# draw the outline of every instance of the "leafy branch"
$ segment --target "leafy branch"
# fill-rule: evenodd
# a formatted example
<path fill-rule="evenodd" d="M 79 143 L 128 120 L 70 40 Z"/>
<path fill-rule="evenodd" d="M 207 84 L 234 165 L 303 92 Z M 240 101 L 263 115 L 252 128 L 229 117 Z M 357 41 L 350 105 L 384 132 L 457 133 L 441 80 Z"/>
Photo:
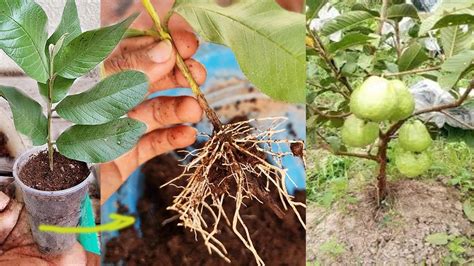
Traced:
<path fill-rule="evenodd" d="M 400 76 L 412 74 L 422 73 L 434 71 L 441 69 L 441 66 L 433 66 L 431 67 L 414 69 L 405 71 L 390 73 L 383 73 L 382 76 L 387 77 Z"/>
<path fill-rule="evenodd" d="M 345 76 L 341 75 L 341 74 L 334 62 L 330 57 L 322 41 L 316 32 L 315 32 L 308 28 L 309 29 L 307 29 L 312 39 L 315 46 L 311 47 L 312 48 L 320 54 L 320 55 L 329 67 L 333 73 L 336 79 L 340 82 L 346 87 L 349 92 L 350 92 L 354 91 L 348 80 Z"/>
<path fill-rule="evenodd" d="M 361 158 L 376 161 L 378 161 L 378 158 L 368 152 L 366 153 L 358 153 L 343 151 L 333 149 L 329 143 L 326 139 L 321 133 L 317 131 L 316 133 L 321 139 L 322 140 L 321 147 L 335 155 L 337 155 L 353 157 Z"/>

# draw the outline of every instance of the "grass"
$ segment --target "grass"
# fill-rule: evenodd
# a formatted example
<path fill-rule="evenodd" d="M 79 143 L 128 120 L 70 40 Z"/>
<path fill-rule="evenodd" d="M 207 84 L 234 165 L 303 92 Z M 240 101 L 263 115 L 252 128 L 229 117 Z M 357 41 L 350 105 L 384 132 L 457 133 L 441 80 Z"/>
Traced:
<path fill-rule="evenodd" d="M 336 156 L 324 150 L 309 150 L 308 153 L 307 200 L 329 210 L 335 202 L 341 202 L 340 206 L 350 203 L 355 202 L 354 192 L 359 190 L 374 182 L 377 169 L 377 164 L 371 161 L 350 157 Z M 449 186 L 453 186 L 461 192 L 462 200 L 474 197 L 474 149 L 463 142 L 450 142 L 443 138 L 439 138 L 434 141 L 430 151 L 433 160 L 433 164 L 429 171 L 422 176 L 412 179 L 419 180 L 440 180 Z M 467 250 L 474 248 L 474 239 L 464 236 L 457 236 L 452 238 L 446 246 L 448 253 L 442 260 L 445 265 L 456 265 L 473 262 L 466 258 Z M 345 248 L 334 240 L 329 240 L 321 245 L 320 250 L 336 257 L 344 252 Z M 388 174 L 390 180 L 402 180 L 408 178 L 400 174 L 393 163 L 389 163 Z M 382 226 L 395 226 L 397 221 L 392 218 L 397 214 L 390 212 L 383 219 Z M 316 262 L 307 262 L 307 265 L 320 265 Z"/>
<path fill-rule="evenodd" d="M 327 208 L 331 207 L 333 203 L 342 199 L 348 201 L 354 200 L 350 192 L 356 191 L 370 183 L 374 182 L 377 169 L 377 164 L 371 161 L 350 157 L 336 156 L 324 150 L 308 150 L 308 159 L 309 165 L 307 177 L 307 198 L 309 202 L 312 202 Z M 453 186 L 460 190 L 464 197 L 471 197 L 474 191 L 474 149 L 470 147 L 463 142 L 449 142 L 441 137 L 433 142 L 430 152 L 433 160 L 433 164 L 429 171 L 424 175 L 412 179 L 419 180 L 429 180 L 440 179 L 445 181 L 447 185 Z M 390 180 L 400 180 L 408 178 L 400 174 L 393 163 L 389 163 L 388 174 Z"/>

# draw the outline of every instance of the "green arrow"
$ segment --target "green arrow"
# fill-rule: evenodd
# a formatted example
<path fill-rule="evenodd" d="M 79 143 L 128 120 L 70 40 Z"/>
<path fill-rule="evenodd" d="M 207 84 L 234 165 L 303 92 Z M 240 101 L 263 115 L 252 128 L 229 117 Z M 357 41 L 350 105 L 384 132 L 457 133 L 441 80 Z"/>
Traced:
<path fill-rule="evenodd" d="M 40 231 L 51 232 L 63 234 L 88 233 L 94 233 L 106 231 L 116 231 L 130 226 L 135 223 L 135 218 L 131 216 L 127 216 L 113 213 L 108 216 L 112 221 L 110 223 L 93 227 L 65 227 L 49 225 L 40 225 L 39 228 Z"/>

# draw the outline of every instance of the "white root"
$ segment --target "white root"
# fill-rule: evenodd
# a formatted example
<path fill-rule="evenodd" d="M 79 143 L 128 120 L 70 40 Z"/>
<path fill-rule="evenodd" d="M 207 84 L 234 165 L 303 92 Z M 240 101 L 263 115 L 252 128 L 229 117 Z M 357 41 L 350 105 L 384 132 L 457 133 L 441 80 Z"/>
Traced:
<path fill-rule="evenodd" d="M 201 236 L 210 253 L 214 252 L 230 263 L 225 246 L 218 239 L 218 225 L 222 222 L 226 223 L 252 253 L 255 258 L 257 265 L 265 265 L 254 246 L 248 229 L 240 213 L 242 204 L 245 208 L 244 199 L 251 199 L 263 204 L 266 201 L 255 194 L 255 186 L 250 179 L 263 178 L 262 183 L 267 185 L 261 191 L 266 193 L 273 191 L 277 192 L 282 206 L 285 211 L 289 208 L 294 212 L 301 224 L 305 228 L 305 223 L 297 209 L 298 206 L 305 208 L 305 204 L 293 201 L 293 196 L 288 194 L 285 184 L 286 177 L 293 182 L 282 165 L 282 158 L 292 152 L 277 152 L 272 149 L 273 145 L 300 143 L 302 141 L 280 140 L 274 139 L 276 134 L 281 134 L 285 130 L 275 130 L 287 119 L 283 117 L 275 118 L 253 119 L 223 126 L 222 130 L 210 136 L 204 147 L 188 153 L 185 158 L 193 158 L 185 167 L 183 174 L 163 185 L 172 185 L 183 188 L 168 209 L 175 211 L 179 214 L 180 225 Z M 223 207 L 226 197 L 236 202 L 232 220 L 228 217 Z M 226 171 L 225 176 L 220 180 L 210 180 L 210 173 L 224 167 Z M 263 122 L 270 122 L 269 130 L 261 130 L 252 127 L 250 123 L 260 123 Z M 236 153 L 252 159 L 252 164 L 235 157 Z M 236 189 L 228 189 L 220 186 L 231 181 L 235 185 Z M 184 187 L 174 184 L 180 180 L 184 180 L 186 184 Z M 204 211 L 207 215 L 207 224 L 204 216 Z"/>

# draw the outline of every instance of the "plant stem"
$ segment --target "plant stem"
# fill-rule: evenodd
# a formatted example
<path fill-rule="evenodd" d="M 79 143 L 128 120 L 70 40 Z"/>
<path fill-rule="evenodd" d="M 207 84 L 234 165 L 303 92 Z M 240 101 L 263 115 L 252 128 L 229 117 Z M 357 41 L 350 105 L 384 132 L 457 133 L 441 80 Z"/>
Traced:
<path fill-rule="evenodd" d="M 387 18 L 387 14 L 388 4 L 389 1 L 387 0 L 383 0 L 380 14 L 380 18 L 377 30 L 377 34 L 380 35 L 381 35 L 384 23 Z"/>
<path fill-rule="evenodd" d="M 47 111 L 48 119 L 47 117 L 48 123 L 48 135 L 47 139 L 48 151 L 49 165 L 51 172 L 54 170 L 54 152 L 52 136 L 52 102 L 53 102 L 52 97 L 54 84 L 55 76 L 53 75 L 50 79 L 48 83 L 48 102 Z"/>
<path fill-rule="evenodd" d="M 142 0 L 143 5 L 152 19 L 155 27 L 159 34 L 161 41 L 168 40 L 172 43 L 175 50 L 177 51 L 176 56 L 176 63 L 179 69 L 183 74 L 190 86 L 192 91 L 196 96 L 199 104 L 201 108 L 205 111 L 206 115 L 212 124 L 215 132 L 220 131 L 222 127 L 222 124 L 218 117 L 216 113 L 210 106 L 201 90 L 199 86 L 193 77 L 189 69 L 185 63 L 176 46 L 170 34 L 162 27 L 159 16 L 150 1 L 151 0 Z"/>
<path fill-rule="evenodd" d="M 370 160 L 375 161 L 377 161 L 377 157 L 369 153 L 357 153 L 340 151 L 336 151 L 330 147 L 330 145 L 328 142 L 321 133 L 317 132 L 315 133 L 320 137 L 323 142 L 322 144 L 322 148 L 327 150 L 335 155 L 345 156 L 361 158 Z"/>
<path fill-rule="evenodd" d="M 401 39 L 400 35 L 399 22 L 395 22 L 395 28 L 394 26 L 395 34 L 395 43 L 397 55 L 397 60 L 400 60 L 402 50 L 401 47 Z"/>
<path fill-rule="evenodd" d="M 341 75 L 340 71 L 339 71 L 334 62 L 328 55 L 327 51 L 322 41 L 316 32 L 314 32 L 310 29 L 308 27 L 308 32 L 309 32 L 314 41 L 314 44 L 318 47 L 313 47 L 321 56 L 322 58 L 330 68 L 332 71 L 336 79 L 340 82 L 347 88 L 349 92 L 350 92 L 354 91 L 352 87 L 345 76 Z"/>
<path fill-rule="evenodd" d="M 312 106 L 308 105 L 308 108 L 320 116 L 326 118 L 344 118 L 350 115 L 352 113 L 340 113 L 332 114 L 328 112 L 323 112 L 317 108 Z"/>
<path fill-rule="evenodd" d="M 441 69 L 441 66 L 432 66 L 434 67 L 422 68 L 414 69 L 406 71 L 399 72 L 393 73 L 387 73 L 381 74 L 385 77 L 396 76 L 400 76 L 409 74 L 413 74 L 420 73 L 429 72 Z"/>

